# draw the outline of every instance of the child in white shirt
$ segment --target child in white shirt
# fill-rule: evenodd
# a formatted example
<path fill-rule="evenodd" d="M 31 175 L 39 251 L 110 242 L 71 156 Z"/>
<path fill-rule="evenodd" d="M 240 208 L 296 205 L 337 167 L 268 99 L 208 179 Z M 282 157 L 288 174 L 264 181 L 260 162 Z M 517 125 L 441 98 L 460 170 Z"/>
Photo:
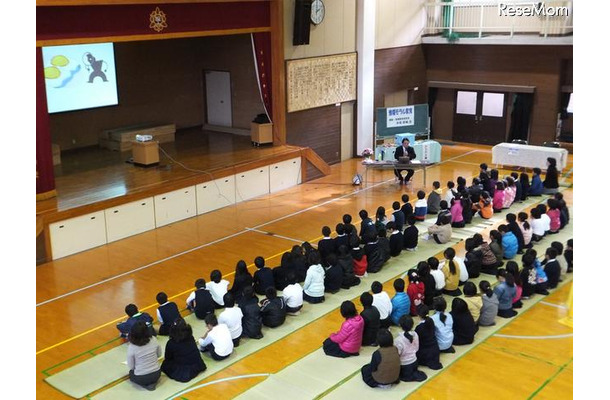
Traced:
<path fill-rule="evenodd" d="M 286 303 L 286 310 L 287 314 L 294 315 L 298 315 L 303 305 L 303 289 L 300 284 L 296 281 L 296 277 L 293 273 L 289 273 L 288 280 L 289 284 L 283 289 L 282 295 Z"/>
<path fill-rule="evenodd" d="M 435 296 L 442 295 L 442 291 L 444 288 L 446 283 L 444 274 L 440 267 L 439 260 L 435 257 L 430 257 L 427 261 L 430 267 L 430 274 L 434 277 L 436 285 L 435 286 Z"/>
<path fill-rule="evenodd" d="M 388 328 L 391 324 L 391 320 L 390 315 L 392 311 L 392 305 L 391 300 L 387 292 L 383 291 L 383 285 L 378 281 L 374 281 L 371 286 L 371 288 L 373 299 L 373 305 L 378 309 L 380 316 L 380 326 L 383 328 Z"/>
<path fill-rule="evenodd" d="M 206 289 L 210 292 L 215 303 L 215 308 L 224 308 L 224 302 L 223 297 L 228 291 L 229 281 L 222 279 L 222 275 L 220 270 L 213 270 L 210 275 L 211 282 L 206 283 Z"/>
<path fill-rule="evenodd" d="M 229 328 L 224 324 L 219 324 L 215 314 L 208 314 L 205 318 L 206 325 L 208 329 L 205 335 L 198 340 L 199 349 L 203 352 L 209 352 L 212 358 L 217 361 L 225 359 L 233 352 L 234 347 Z"/>
<path fill-rule="evenodd" d="M 240 342 L 240 338 L 243 332 L 242 325 L 243 312 L 239 307 L 235 305 L 234 296 L 230 293 L 226 293 L 223 297 L 225 309 L 220 314 L 218 318 L 218 322 L 227 326 L 230 332 L 234 347 L 238 347 Z"/>

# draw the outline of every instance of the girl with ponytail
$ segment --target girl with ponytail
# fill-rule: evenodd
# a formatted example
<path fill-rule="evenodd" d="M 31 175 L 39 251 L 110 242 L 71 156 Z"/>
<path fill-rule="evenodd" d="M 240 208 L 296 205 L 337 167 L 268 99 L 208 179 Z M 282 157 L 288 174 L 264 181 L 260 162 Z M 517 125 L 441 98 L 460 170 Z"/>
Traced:
<path fill-rule="evenodd" d="M 453 328 L 453 317 L 445 312 L 447 305 L 445 299 L 441 296 L 435 298 L 433 303 L 436 313 L 431 317 L 435 326 L 435 334 L 439 348 L 441 353 L 455 353 L 455 350 L 452 346 L 454 337 Z"/>
<path fill-rule="evenodd" d="M 478 329 L 473 317 L 469 310 L 466 302 L 461 298 L 457 297 L 452 300 L 452 309 L 450 313 L 454 321 L 453 328 L 454 337 L 453 344 L 458 345 L 472 344 L 474 340 L 474 337 Z"/>
<path fill-rule="evenodd" d="M 491 326 L 495 325 L 495 318 L 498 313 L 498 307 L 499 303 L 498 299 L 496 295 L 493 291 L 490 284 L 487 280 L 482 280 L 479 284 L 479 288 L 481 292 L 482 301 L 482 305 L 478 322 L 478 326 Z"/>
<path fill-rule="evenodd" d="M 416 354 L 419 349 L 419 336 L 413 329 L 414 323 L 412 317 L 408 315 L 403 315 L 399 320 L 399 324 L 403 331 L 403 333 L 399 334 L 394 340 L 394 344 L 397 348 L 399 353 L 401 365 L 400 372 L 400 380 L 406 382 L 410 382 L 414 381 L 419 382 L 424 381 L 428 376 L 423 372 L 418 370 L 418 364 Z"/>
<path fill-rule="evenodd" d="M 418 272 L 414 268 L 408 272 L 409 285 L 406 292 L 410 299 L 410 316 L 417 316 L 417 309 L 420 305 L 424 304 L 425 296 L 425 288 L 424 284 L 420 279 Z"/>
<path fill-rule="evenodd" d="M 505 318 L 511 318 L 518 314 L 512 307 L 512 302 L 516 295 L 516 287 L 513 275 L 505 270 L 504 268 L 500 268 L 497 273 L 498 285 L 494 288 L 494 292 L 497 296 L 499 301 L 498 316 Z"/>
<path fill-rule="evenodd" d="M 459 288 L 460 274 L 460 267 L 458 263 L 454 260 L 456 254 L 454 248 L 448 247 L 444 252 L 444 257 L 447 259 L 442 269 L 445 277 L 445 286 L 442 293 L 452 296 L 460 296 L 462 293 Z"/>

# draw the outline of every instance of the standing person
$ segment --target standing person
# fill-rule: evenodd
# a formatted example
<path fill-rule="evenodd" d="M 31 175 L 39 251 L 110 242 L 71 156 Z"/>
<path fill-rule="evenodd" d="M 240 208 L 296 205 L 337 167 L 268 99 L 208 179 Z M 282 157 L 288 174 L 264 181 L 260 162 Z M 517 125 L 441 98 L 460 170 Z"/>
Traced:
<path fill-rule="evenodd" d="M 437 214 L 440 209 L 440 204 L 442 191 L 440 188 L 440 181 L 433 181 L 433 190 L 429 193 L 427 203 L 427 214 Z"/>
<path fill-rule="evenodd" d="M 232 287 L 229 291 L 233 296 L 236 301 L 238 301 L 242 294 L 245 287 L 253 285 L 253 278 L 244 260 L 239 260 L 236 265 L 235 269 L 235 273 Z M 284 253 L 289 255 L 285 257 L 288 258 L 291 253 Z M 282 269 L 286 268 L 286 265 L 281 266 Z M 284 260 L 284 255 L 281 259 Z"/>
<path fill-rule="evenodd" d="M 202 358 L 193 335 L 192 328 L 184 319 L 180 318 L 172 322 L 169 334 L 169 339 L 165 347 L 164 359 L 161 365 L 161 371 L 167 375 L 171 379 L 181 382 L 187 382 L 191 380 L 199 374 L 207 369 L 207 367 Z"/>
<path fill-rule="evenodd" d="M 234 347 L 238 347 L 240 343 L 240 339 L 243 332 L 242 323 L 243 313 L 239 307 L 235 303 L 234 296 L 230 293 L 226 293 L 223 297 L 223 301 L 225 307 L 218 317 L 218 322 L 221 324 L 225 324 L 229 329 Z"/>
<path fill-rule="evenodd" d="M 474 337 L 478 330 L 478 327 L 474 319 L 469 310 L 467 303 L 461 298 L 455 297 L 452 302 L 452 309 L 450 313 L 453 320 L 453 335 L 454 333 L 453 345 L 459 345 L 472 344 L 474 340 Z"/>
<path fill-rule="evenodd" d="M 505 269 L 499 268 L 497 273 L 498 285 L 493 289 L 498 298 L 499 303 L 498 310 L 498 316 L 505 318 L 511 318 L 517 315 L 517 312 L 513 310 L 512 305 L 516 294 L 516 290 L 514 278 L 511 273 L 507 273 Z"/>
<path fill-rule="evenodd" d="M 167 294 L 163 292 L 159 292 L 156 297 L 156 299 L 159 305 L 157 309 L 157 318 L 160 324 L 159 331 L 159 335 L 169 335 L 170 331 L 170 328 L 175 320 L 181 317 L 179 310 L 176 304 L 173 302 L 168 301 Z"/>
<path fill-rule="evenodd" d="M 385 329 L 381 329 L 378 333 L 377 337 L 377 341 L 380 347 L 372 355 L 370 363 L 365 365 L 361 368 L 361 373 L 363 381 L 370 387 L 388 388 L 393 384 L 399 382 L 401 365 L 398 350 L 393 344 L 393 337 L 389 330 Z"/>
<path fill-rule="evenodd" d="M 409 161 L 415 159 L 416 155 L 414 149 L 409 145 L 410 143 L 409 139 L 405 138 L 402 141 L 402 146 L 397 148 L 394 155 L 396 160 L 399 161 L 401 157 L 408 157 Z M 401 169 L 395 168 L 394 172 L 400 184 L 405 184 L 409 182 L 414 173 L 414 169 Z M 402 171 L 407 171 L 407 174 L 405 178 L 402 177 Z"/>
<path fill-rule="evenodd" d="M 271 269 L 265 266 L 265 260 L 262 256 L 257 256 L 254 261 L 257 270 L 254 274 L 253 279 L 254 290 L 256 294 L 261 295 L 265 295 L 266 289 L 269 287 L 275 287 L 275 283 L 273 273 Z"/>
<path fill-rule="evenodd" d="M 199 340 L 199 348 L 201 352 L 209 352 L 210 355 L 214 360 L 219 361 L 223 360 L 229 357 L 233 351 L 234 347 L 229 328 L 224 324 L 219 324 L 215 314 L 208 314 L 205 318 L 205 322 L 208 330 Z"/>
<path fill-rule="evenodd" d="M 120 333 L 120 337 L 124 338 L 128 338 L 130 333 L 131 329 L 136 322 L 143 321 L 146 325 L 150 331 L 151 335 L 156 335 L 153 325 L 153 319 L 148 313 L 144 312 L 140 312 L 135 304 L 128 304 L 125 308 L 125 312 L 128 317 L 126 321 L 117 323 L 116 326 Z"/>
<path fill-rule="evenodd" d="M 303 299 L 308 302 L 313 304 L 320 303 L 325 301 L 324 292 L 324 281 L 325 273 L 321 263 L 319 252 L 315 251 L 309 254 L 308 260 L 309 266 L 303 287 L 304 292 Z"/>
<path fill-rule="evenodd" d="M 559 187 L 558 178 L 558 171 L 556 165 L 556 159 L 552 157 L 547 157 L 547 168 L 545 178 L 543 182 L 543 194 L 553 194 L 557 192 Z"/>
<path fill-rule="evenodd" d="M 491 284 L 487 280 L 483 280 L 479 282 L 479 287 L 481 291 L 482 303 L 480 314 L 478 321 L 478 326 L 492 326 L 496 324 L 495 319 L 498 314 L 499 301 L 496 294 L 494 292 L 491 287 Z"/>
<path fill-rule="evenodd" d="M 443 368 L 443 366 L 440 362 L 440 352 L 435 332 L 435 323 L 429 316 L 429 309 L 425 304 L 419 308 L 418 313 L 420 318 L 420 322 L 417 326 L 415 330 L 419 337 L 419 348 L 416 354 L 418 363 L 420 365 L 425 366 L 433 370 L 438 370 Z"/>
<path fill-rule="evenodd" d="M 360 297 L 360 302 L 363 307 L 363 310 L 360 314 L 364 322 L 362 342 L 362 346 L 377 346 L 376 340 L 377 334 L 380 328 L 380 314 L 378 309 L 373 304 L 373 296 L 368 292 L 363 292 Z"/>
<path fill-rule="evenodd" d="M 413 329 L 414 323 L 412 317 L 404 314 L 399 320 L 399 324 L 403 332 L 400 333 L 394 340 L 394 344 L 398 350 L 401 364 L 400 373 L 400 380 L 406 382 L 416 381 L 417 382 L 421 382 L 427 379 L 427 375 L 418 369 L 418 364 L 416 355 L 419 348 L 419 336 Z"/>
<path fill-rule="evenodd" d="M 152 336 L 146 322 L 139 320 L 134 323 L 128 335 L 129 344 L 127 350 L 127 365 L 129 369 L 129 377 L 130 381 L 145 388 L 150 391 L 155 390 L 158 381 L 161 375 L 161 371 L 158 358 L 162 356 L 162 351 L 156 337 Z"/>
<path fill-rule="evenodd" d="M 196 280 L 195 285 L 196 290 L 192 292 L 186 300 L 187 308 L 195 314 L 198 319 L 203 320 L 209 314 L 214 313 L 215 305 L 211 293 L 207 290 L 205 281 L 202 277 Z"/>
<path fill-rule="evenodd" d="M 259 339 L 263 338 L 262 329 L 262 319 L 258 299 L 252 286 L 245 287 L 238 303 L 243 315 L 242 321 L 243 335 L 249 338 L 255 339 Z"/>
<path fill-rule="evenodd" d="M 384 291 L 381 282 L 377 281 L 374 281 L 371 286 L 371 290 L 373 294 L 373 304 L 378 310 L 380 314 L 380 322 L 382 328 L 388 328 L 391 324 L 392 302 L 387 292 Z"/>
<path fill-rule="evenodd" d="M 443 297 L 439 296 L 434 299 L 434 308 L 436 312 L 431 318 L 433 320 L 435 327 L 435 333 L 439 348 L 441 353 L 455 353 L 455 350 L 452 345 L 454 337 L 453 328 L 453 319 L 452 315 L 445 312 L 447 304 Z"/>
<path fill-rule="evenodd" d="M 325 354 L 330 356 L 344 358 L 359 355 L 359 351 L 362 344 L 364 325 L 364 320 L 357 312 L 356 308 L 353 302 L 349 301 L 345 301 L 341 304 L 340 311 L 342 316 L 345 320 L 342 324 L 339 331 L 330 335 L 323 343 L 323 349 Z"/>

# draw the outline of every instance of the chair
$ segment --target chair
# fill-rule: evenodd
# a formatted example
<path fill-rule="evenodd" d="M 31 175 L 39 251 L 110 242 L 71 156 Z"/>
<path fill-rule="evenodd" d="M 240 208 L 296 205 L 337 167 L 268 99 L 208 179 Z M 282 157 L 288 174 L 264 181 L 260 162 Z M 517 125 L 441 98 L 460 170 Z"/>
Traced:
<path fill-rule="evenodd" d="M 543 145 L 545 147 L 560 148 L 561 146 L 559 142 L 551 141 L 553 142 L 544 142 Z"/>
<path fill-rule="evenodd" d="M 521 139 L 515 139 L 510 143 L 517 144 L 527 145 L 529 143 L 525 140 Z"/>

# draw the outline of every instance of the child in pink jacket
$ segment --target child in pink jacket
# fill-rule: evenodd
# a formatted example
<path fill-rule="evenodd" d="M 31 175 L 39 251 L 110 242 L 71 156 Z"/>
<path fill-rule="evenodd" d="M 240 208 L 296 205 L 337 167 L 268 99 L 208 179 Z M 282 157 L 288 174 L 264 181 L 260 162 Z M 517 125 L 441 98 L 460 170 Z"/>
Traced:
<path fill-rule="evenodd" d="M 496 189 L 494 193 L 493 200 L 493 209 L 495 213 L 498 213 L 502 211 L 504 203 L 504 186 L 503 182 L 499 181 L 496 184 Z"/>
<path fill-rule="evenodd" d="M 359 351 L 361 346 L 364 327 L 364 319 L 359 315 L 353 302 L 349 301 L 344 301 L 341 306 L 341 314 L 345 319 L 339 331 L 330 335 L 323 343 L 323 349 L 326 355 L 343 358 L 359 355 Z"/>

